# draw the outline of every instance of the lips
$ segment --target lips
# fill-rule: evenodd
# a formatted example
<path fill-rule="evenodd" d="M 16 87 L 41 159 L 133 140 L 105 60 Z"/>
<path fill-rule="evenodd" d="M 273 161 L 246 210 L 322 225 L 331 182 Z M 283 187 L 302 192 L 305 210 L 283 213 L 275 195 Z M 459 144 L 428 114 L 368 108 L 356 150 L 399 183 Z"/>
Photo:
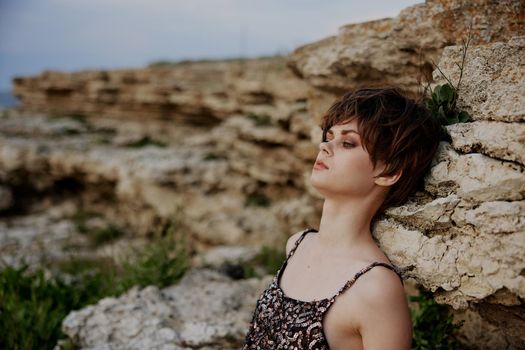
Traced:
<path fill-rule="evenodd" d="M 329 169 L 327 165 L 321 161 L 316 161 L 315 165 L 318 167 L 322 167 L 326 169 Z"/>

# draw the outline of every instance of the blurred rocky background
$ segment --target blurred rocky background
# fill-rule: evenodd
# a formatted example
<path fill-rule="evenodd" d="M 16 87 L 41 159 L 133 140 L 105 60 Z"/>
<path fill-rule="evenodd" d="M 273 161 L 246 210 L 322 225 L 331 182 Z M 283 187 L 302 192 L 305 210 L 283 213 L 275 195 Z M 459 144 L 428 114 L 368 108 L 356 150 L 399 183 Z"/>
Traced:
<path fill-rule="evenodd" d="M 404 9 L 399 16 L 344 26 L 333 36 L 298 48 L 288 55 L 247 59 L 159 62 L 143 68 L 68 72 L 48 71 L 13 79 L 13 93 L 21 102 L 20 106 L 2 110 L 0 120 L 0 256 L 4 265 L 15 269 L 3 272 L 4 299 L 10 282 L 24 279 L 16 270 L 26 263 L 31 272 L 43 267 L 47 277 L 60 276 L 73 285 L 80 271 L 92 284 L 79 284 L 94 296 L 59 323 L 63 337 L 55 348 L 103 349 L 240 349 L 256 301 L 284 257 L 284 243 L 292 233 L 318 225 L 323 200 L 308 184 L 321 135 L 320 117 L 333 100 L 346 90 L 365 86 L 398 85 L 417 98 L 422 92 L 422 81 L 431 80 L 433 85 L 461 79 L 458 103 L 474 120 L 446 126 L 452 142 L 443 141 L 422 189 L 403 206 L 390 209 L 374 228 L 374 235 L 389 258 L 404 274 L 408 296 L 428 293 L 462 325 L 454 338 L 470 349 L 525 349 L 525 179 L 523 174 L 525 165 L 525 5 L 520 1 L 488 1 L 430 0 Z M 462 74 L 458 66 L 470 23 L 472 38 Z M 6 303 L 0 313 L 4 330 L 12 320 Z M 77 303 L 64 297 L 60 305 L 50 305 L 46 312 Z"/>

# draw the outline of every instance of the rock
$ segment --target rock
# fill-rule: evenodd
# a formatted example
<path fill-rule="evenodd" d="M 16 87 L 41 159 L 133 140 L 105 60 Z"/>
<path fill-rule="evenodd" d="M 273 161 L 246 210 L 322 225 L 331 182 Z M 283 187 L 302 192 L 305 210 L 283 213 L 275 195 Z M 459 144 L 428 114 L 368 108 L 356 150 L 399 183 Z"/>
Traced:
<path fill-rule="evenodd" d="M 467 111 L 474 120 L 489 120 L 509 122 L 523 122 L 525 118 L 525 60 L 523 56 L 525 49 L 525 36 L 514 36 L 507 42 L 498 42 L 471 47 L 468 50 L 457 103 L 459 109 Z M 459 80 L 460 70 L 456 64 L 461 64 L 462 52 L 462 46 L 449 46 L 444 49 L 438 66 L 451 82 L 456 86 Z M 512 140 L 523 145 L 522 126 L 514 131 L 514 135 L 521 138 Z M 442 84 L 447 81 L 435 70 L 434 74 L 435 84 Z M 492 124 L 501 129 L 501 124 Z"/>
<path fill-rule="evenodd" d="M 305 99 L 308 89 L 307 85 L 286 69 L 283 57 L 266 58 L 245 60 L 225 60 L 193 62 L 180 62 L 168 65 L 153 65 L 143 69 L 124 69 L 107 71 L 87 70 L 76 72 L 45 71 L 35 77 L 15 77 L 13 93 L 20 99 L 25 110 L 53 113 L 58 115 L 69 114 L 92 116 L 99 118 L 162 122 L 168 120 L 174 122 L 201 127 L 215 126 L 232 115 L 238 113 L 245 114 L 263 112 L 276 120 L 283 118 L 287 119 L 294 110 L 294 103 Z"/>
<path fill-rule="evenodd" d="M 450 0 L 439 0 L 413 5 L 401 11 L 398 16 L 342 26 L 336 35 L 296 48 L 289 57 L 288 64 L 298 75 L 319 89 L 340 95 L 345 90 L 364 86 L 389 84 L 399 86 L 415 94 L 420 88 L 417 76 L 429 76 L 433 69 L 431 62 L 437 61 L 442 50 L 449 45 L 460 44 L 462 39 L 466 38 L 470 21 L 475 18 L 472 30 L 472 44 L 476 45 L 499 41 L 506 41 L 513 36 L 522 34 L 525 7 L 522 2 L 509 0 L 496 2 L 483 0 L 472 1 Z M 492 101 L 487 103 L 493 108 L 501 108 L 502 112 L 512 110 L 511 106 L 502 105 Z M 518 56 L 508 56 L 506 52 L 499 56 L 507 60 L 516 60 Z M 492 90 L 490 96 L 504 96 L 501 90 Z M 502 80 L 506 79 L 508 75 L 502 75 Z M 515 91 L 513 97 L 520 92 Z M 514 76 L 519 79 L 519 75 Z"/>
<path fill-rule="evenodd" d="M 258 280 L 254 278 L 235 282 L 229 278 L 210 269 L 192 269 L 187 272 L 177 285 L 162 289 L 152 286 L 144 288 L 134 287 L 118 298 L 104 298 L 96 304 L 71 313 L 63 320 L 62 329 L 79 349 L 168 349 L 236 349 L 241 346 L 258 296 L 270 282 L 271 276 Z"/>
<path fill-rule="evenodd" d="M 246 263 L 257 255 L 258 249 L 254 247 L 230 246 L 223 245 L 217 247 L 211 248 L 202 254 L 196 256 L 192 265 L 196 267 L 201 266 L 209 266 L 220 267 L 222 264 L 230 262 L 239 264 Z"/>
<path fill-rule="evenodd" d="M 446 126 L 446 128 L 452 139 L 452 147 L 459 152 L 464 153 L 481 153 L 490 157 L 502 160 L 518 162 L 521 165 L 525 165 L 525 125 L 522 123 L 517 123 L 486 121 L 476 121 L 469 123 L 458 123 Z"/>
<path fill-rule="evenodd" d="M 444 196 L 455 193 L 462 198 L 474 201 L 519 200 L 524 198 L 525 184 L 523 177 L 524 168 L 518 164 L 497 160 L 479 153 L 457 154 L 448 144 L 442 143 L 438 156 L 440 160 L 429 172 L 425 185 L 425 189 L 435 195 Z"/>

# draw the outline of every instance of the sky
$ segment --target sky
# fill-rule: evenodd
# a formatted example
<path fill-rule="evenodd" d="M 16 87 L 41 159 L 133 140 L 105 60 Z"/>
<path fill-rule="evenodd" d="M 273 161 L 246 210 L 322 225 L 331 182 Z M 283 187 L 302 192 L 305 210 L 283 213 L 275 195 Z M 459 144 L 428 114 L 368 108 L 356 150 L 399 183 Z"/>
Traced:
<path fill-rule="evenodd" d="M 417 0 L 256 0 L 0 0 L 0 91 L 10 90 L 12 77 L 34 75 L 44 70 L 72 71 L 91 69 L 140 68 L 152 62 L 161 60 L 206 59 L 238 57 L 254 57 L 289 53 L 295 48 L 335 34 L 341 25 L 388 17 L 395 17 L 404 8 L 425 1 Z"/>

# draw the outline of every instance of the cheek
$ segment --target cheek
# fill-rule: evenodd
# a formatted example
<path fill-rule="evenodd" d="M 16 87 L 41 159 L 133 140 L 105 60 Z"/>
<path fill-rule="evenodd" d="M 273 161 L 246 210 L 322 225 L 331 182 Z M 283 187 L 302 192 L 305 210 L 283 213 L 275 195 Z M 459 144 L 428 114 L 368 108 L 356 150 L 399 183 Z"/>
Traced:
<path fill-rule="evenodd" d="M 341 165 L 339 168 L 346 171 L 357 171 L 365 173 L 372 173 L 372 165 L 367 152 L 351 151 L 343 155 L 338 159 L 337 163 Z"/>
<path fill-rule="evenodd" d="M 347 154 L 338 159 L 337 164 L 337 169 L 338 175 L 345 179 L 354 183 L 361 183 L 373 181 L 373 170 L 371 162 L 367 153 L 365 152 L 355 152 L 352 154 Z"/>

